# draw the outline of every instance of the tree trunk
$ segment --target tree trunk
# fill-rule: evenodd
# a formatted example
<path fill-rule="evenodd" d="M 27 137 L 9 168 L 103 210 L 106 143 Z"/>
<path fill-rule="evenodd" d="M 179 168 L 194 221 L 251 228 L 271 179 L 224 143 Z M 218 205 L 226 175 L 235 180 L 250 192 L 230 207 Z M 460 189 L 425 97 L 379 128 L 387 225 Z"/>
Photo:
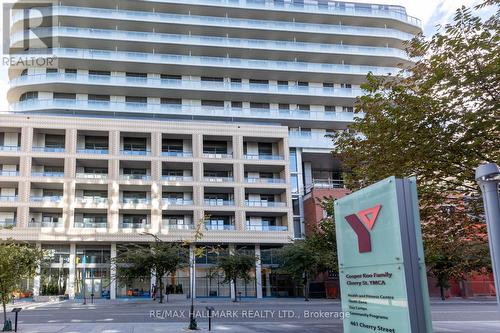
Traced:
<path fill-rule="evenodd" d="M 440 284 L 440 292 L 441 298 L 444 302 L 445 299 L 444 288 L 442 284 Z"/>
<path fill-rule="evenodd" d="M 236 279 L 233 280 L 234 288 L 234 298 L 233 302 L 237 302 L 238 301 L 237 298 L 237 290 Z"/>
<path fill-rule="evenodd" d="M 307 274 L 305 275 L 304 288 L 304 295 L 305 301 L 309 301 L 309 279 Z"/>
<path fill-rule="evenodd" d="M 159 279 L 158 285 L 159 287 L 157 288 L 159 292 L 159 303 L 163 303 L 163 288 L 162 279 L 163 275 L 157 275 L 157 279 Z"/>
<path fill-rule="evenodd" d="M 6 305 L 5 300 L 2 300 L 3 313 L 4 317 L 4 322 L 8 321 L 7 320 L 6 309 Z"/>

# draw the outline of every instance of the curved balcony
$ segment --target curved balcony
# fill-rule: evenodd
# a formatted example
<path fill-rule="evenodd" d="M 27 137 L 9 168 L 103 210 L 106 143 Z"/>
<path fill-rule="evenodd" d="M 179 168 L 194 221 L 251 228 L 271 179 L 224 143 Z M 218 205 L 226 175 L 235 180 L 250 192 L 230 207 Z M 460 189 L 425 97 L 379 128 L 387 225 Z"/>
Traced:
<path fill-rule="evenodd" d="M 142 66 L 149 68 L 155 67 L 155 71 L 159 72 L 179 69 L 179 66 L 185 66 L 204 73 L 209 76 L 223 75 L 228 76 L 251 77 L 260 71 L 273 76 L 281 80 L 300 80 L 306 72 L 313 82 L 330 82 L 333 74 L 337 76 L 339 80 L 348 80 L 354 84 L 365 82 L 367 73 L 371 72 L 375 75 L 384 76 L 390 74 L 395 75 L 401 70 L 396 67 L 373 66 L 289 61 L 268 60 L 237 58 L 202 56 L 123 51 L 73 48 L 52 48 L 51 55 L 57 57 L 59 62 L 67 64 L 67 67 L 76 66 L 83 61 L 94 61 L 109 62 L 106 66 L 111 70 L 122 71 L 125 65 L 135 68 Z M 35 50 L 31 50 L 22 56 L 34 56 L 39 52 Z M 42 53 L 47 53 L 44 49 Z"/>
<path fill-rule="evenodd" d="M 137 94 L 152 95 L 159 95 L 158 89 L 171 90 L 171 93 L 192 98 L 198 98 L 202 99 L 209 98 L 230 98 L 229 94 L 233 93 L 235 99 L 254 100 L 265 97 L 271 102 L 293 103 L 302 104 L 306 103 L 325 104 L 351 104 L 355 98 L 363 94 L 362 89 L 321 87 L 289 85 L 247 83 L 217 82 L 194 80 L 183 80 L 152 78 L 145 78 L 114 76 L 69 74 L 61 73 L 47 73 L 41 74 L 20 76 L 10 81 L 11 88 L 9 92 L 10 97 L 15 99 L 25 91 L 44 90 L 42 86 L 47 85 L 52 90 L 59 91 L 69 89 L 73 92 L 78 87 L 70 88 L 74 85 L 85 85 L 89 93 L 100 93 L 104 91 L 111 95 Z M 64 147 L 33 147 L 33 151 L 56 152 L 64 152 Z M 122 154 L 132 155 L 141 154 L 142 150 L 133 151 L 125 149 Z M 147 151 L 142 155 L 148 155 Z"/>
<path fill-rule="evenodd" d="M 106 40 L 115 42 L 133 43 L 138 46 L 142 43 L 155 44 L 156 48 L 162 47 L 181 48 L 189 47 L 204 48 L 219 48 L 224 55 L 229 51 L 242 50 L 246 52 L 250 50 L 261 51 L 274 54 L 292 52 L 293 54 L 306 53 L 333 56 L 362 56 L 365 62 L 375 62 L 380 61 L 379 57 L 394 58 L 410 62 L 410 58 L 403 49 L 392 47 L 384 47 L 344 44 L 302 42 L 282 40 L 253 39 L 243 38 L 233 38 L 213 36 L 155 33 L 151 32 L 116 30 L 70 27 L 54 27 L 52 28 L 39 28 L 34 30 L 38 37 L 50 37 L 59 39 L 61 46 L 65 44 L 62 38 L 73 39 L 88 39 L 102 42 Z M 15 46 L 26 38 L 22 30 L 10 36 Z M 341 31 L 357 30 L 360 28 L 340 26 Z"/>
<path fill-rule="evenodd" d="M 48 15 L 73 17 L 75 20 L 79 18 L 86 19 L 102 19 L 108 22 L 111 20 L 136 22 L 141 23 L 145 22 L 157 24 L 170 24 L 189 25 L 210 28 L 254 30 L 297 33 L 303 33 L 329 35 L 341 35 L 357 37 L 365 36 L 369 37 L 392 38 L 402 41 L 410 40 L 414 36 L 410 33 L 390 28 L 366 27 L 358 25 L 342 25 L 324 24 L 304 22 L 293 22 L 286 20 L 281 21 L 275 20 L 266 20 L 210 16 L 189 15 L 148 11 L 136 11 L 117 9 L 83 7 L 67 6 L 52 6 L 50 13 L 40 7 L 41 12 Z M 24 19 L 23 13 L 14 15 L 11 21 L 13 25 Z"/>
<path fill-rule="evenodd" d="M 153 103 L 134 103 L 80 100 L 56 99 L 41 100 L 35 99 L 16 103 L 9 105 L 12 112 L 38 112 L 50 110 L 57 112 L 64 112 L 68 110 L 72 111 L 72 113 L 85 115 L 86 111 L 100 112 L 119 115 L 138 114 L 148 117 L 155 115 L 161 115 L 167 117 L 175 116 L 177 118 L 191 119 L 211 117 L 223 120 L 245 121 L 258 119 L 261 120 L 280 120 L 285 124 L 300 121 L 305 126 L 310 123 L 313 128 L 315 123 L 320 122 L 324 125 L 326 121 L 332 125 L 336 122 L 349 123 L 353 122 L 356 116 L 360 117 L 363 114 L 354 114 L 350 112 L 337 112 L 333 113 L 320 111 L 286 110 L 270 109 L 241 108 L 223 107 L 208 107 L 181 105 L 155 104 Z"/>

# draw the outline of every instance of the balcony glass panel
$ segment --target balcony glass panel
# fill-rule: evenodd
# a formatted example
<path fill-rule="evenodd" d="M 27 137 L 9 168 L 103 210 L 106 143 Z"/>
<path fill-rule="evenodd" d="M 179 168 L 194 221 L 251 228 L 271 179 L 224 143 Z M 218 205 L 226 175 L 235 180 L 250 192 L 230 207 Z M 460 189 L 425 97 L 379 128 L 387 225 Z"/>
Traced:
<path fill-rule="evenodd" d="M 0 220 L 0 228 L 4 228 L 15 227 L 16 225 L 16 220 L 14 219 L 2 219 L 4 220 Z"/>

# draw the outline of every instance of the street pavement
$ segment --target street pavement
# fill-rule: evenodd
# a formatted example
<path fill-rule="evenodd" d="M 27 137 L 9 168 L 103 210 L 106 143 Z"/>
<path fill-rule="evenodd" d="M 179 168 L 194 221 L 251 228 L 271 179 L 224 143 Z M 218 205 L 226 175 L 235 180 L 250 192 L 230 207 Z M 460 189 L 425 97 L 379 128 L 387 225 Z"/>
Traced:
<path fill-rule="evenodd" d="M 19 317 L 19 333 L 117 333 L 164 332 L 186 332 L 189 316 L 189 302 L 185 300 L 175 300 L 162 304 L 144 300 L 98 300 L 93 304 L 83 305 L 81 301 L 65 301 L 54 303 L 17 302 L 9 305 L 8 312 L 14 307 L 23 307 Z M 241 333 L 260 332 L 285 332 L 290 333 L 301 332 L 316 333 L 335 332 L 342 333 L 342 314 L 339 301 L 325 300 L 313 300 L 305 303 L 302 299 L 266 299 L 262 300 L 246 299 L 235 304 L 226 299 L 198 299 L 195 304 L 195 312 L 198 318 L 198 324 L 202 331 L 208 331 L 208 312 L 205 307 L 215 308 L 212 331 L 217 332 L 236 332 Z M 460 300 L 461 299 L 443 301 L 432 300 L 432 319 L 435 333 L 500 333 L 500 313 L 493 299 Z M 13 314 L 8 314 L 13 319 Z"/>

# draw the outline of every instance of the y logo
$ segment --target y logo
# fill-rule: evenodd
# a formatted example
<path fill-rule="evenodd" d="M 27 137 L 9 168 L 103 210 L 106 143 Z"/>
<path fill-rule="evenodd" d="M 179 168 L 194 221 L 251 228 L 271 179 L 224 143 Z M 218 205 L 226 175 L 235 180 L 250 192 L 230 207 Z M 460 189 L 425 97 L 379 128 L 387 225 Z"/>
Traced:
<path fill-rule="evenodd" d="M 356 234 L 358 239 L 358 247 L 360 253 L 364 253 L 371 252 L 371 237 L 370 232 L 373 228 L 378 215 L 382 205 L 378 205 L 371 208 L 366 209 L 358 212 L 358 214 L 352 214 L 345 217 L 347 221 Z"/>

